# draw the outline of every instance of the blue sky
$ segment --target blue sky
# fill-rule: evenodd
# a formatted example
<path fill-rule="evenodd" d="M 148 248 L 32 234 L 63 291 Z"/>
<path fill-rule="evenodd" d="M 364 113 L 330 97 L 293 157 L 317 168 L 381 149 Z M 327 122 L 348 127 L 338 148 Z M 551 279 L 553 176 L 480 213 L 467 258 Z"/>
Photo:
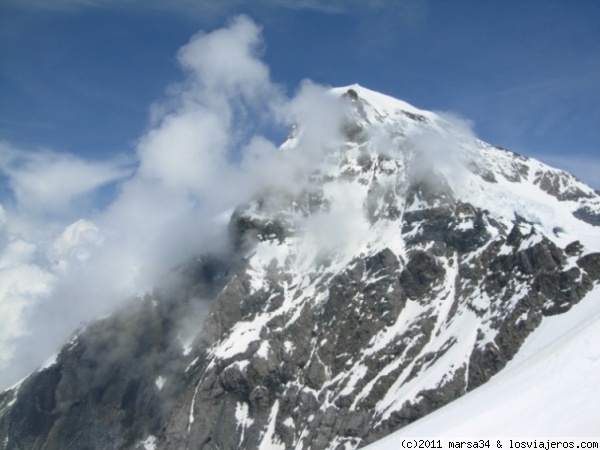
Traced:
<path fill-rule="evenodd" d="M 275 0 L 214 2 L 177 0 L 170 2 L 98 0 L 60 0 L 49 3 L 39 0 L 1 0 L 0 17 L 0 139 L 20 148 L 48 148 L 98 158 L 129 152 L 147 126 L 150 104 L 162 99 L 168 86 L 182 78 L 174 56 L 195 32 L 222 27 L 228 17 L 243 12 L 263 27 L 264 57 L 273 80 L 293 92 L 304 77 L 331 86 L 357 83 L 405 100 L 420 108 L 455 112 L 472 121 L 479 138 L 566 168 L 599 189 L 600 175 L 600 2 L 594 0 L 564 1 L 540 0 L 495 2 L 487 1 L 334 1 L 328 2 Z"/>

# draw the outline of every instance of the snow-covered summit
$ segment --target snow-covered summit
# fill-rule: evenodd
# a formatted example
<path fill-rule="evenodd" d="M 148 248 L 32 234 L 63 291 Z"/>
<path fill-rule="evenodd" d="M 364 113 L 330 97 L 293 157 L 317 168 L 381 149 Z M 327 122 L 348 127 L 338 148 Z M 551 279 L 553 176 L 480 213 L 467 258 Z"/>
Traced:
<path fill-rule="evenodd" d="M 425 120 L 436 121 L 439 117 L 435 113 L 417 108 L 406 102 L 384 94 L 368 89 L 357 84 L 353 84 L 345 87 L 338 87 L 330 90 L 334 95 L 343 96 L 362 105 L 369 123 L 373 124 L 378 122 L 383 123 L 394 123 L 404 117 L 420 120 Z"/>
<path fill-rule="evenodd" d="M 549 235 L 562 235 L 565 240 L 577 235 L 596 251 L 600 250 L 596 226 L 600 225 L 600 194 L 565 171 L 551 167 L 539 161 L 487 143 L 475 137 L 470 130 L 467 123 L 451 115 L 440 114 L 418 109 L 407 103 L 354 84 L 348 87 L 334 88 L 331 92 L 350 101 L 354 105 L 352 117 L 361 128 L 365 130 L 369 141 L 364 147 L 372 154 L 376 153 L 399 156 L 410 151 L 413 164 L 406 167 L 412 177 L 415 172 L 429 172 L 444 177 L 456 198 L 487 210 L 501 218 L 509 221 L 521 218 L 543 227 Z"/>

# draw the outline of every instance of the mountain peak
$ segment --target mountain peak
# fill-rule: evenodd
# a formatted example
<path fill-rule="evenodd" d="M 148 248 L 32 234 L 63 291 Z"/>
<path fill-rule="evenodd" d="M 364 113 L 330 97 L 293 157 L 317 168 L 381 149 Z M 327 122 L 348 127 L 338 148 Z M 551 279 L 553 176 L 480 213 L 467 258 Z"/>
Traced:
<path fill-rule="evenodd" d="M 384 94 L 368 89 L 357 84 L 344 87 L 331 88 L 331 92 L 338 96 L 345 96 L 351 100 L 360 102 L 365 111 L 367 121 L 372 124 L 377 123 L 392 123 L 402 117 L 407 117 L 419 120 L 429 120 L 434 121 L 437 117 L 434 113 L 417 108 L 406 102 Z"/>
<path fill-rule="evenodd" d="M 102 441 L 104 447 L 140 449 L 154 444 L 161 448 L 268 448 L 355 449 L 407 425 L 484 384 L 516 355 L 524 341 L 549 316 L 566 313 L 587 295 L 599 293 L 600 285 L 600 196 L 568 174 L 477 139 L 462 124 L 356 85 L 331 90 L 350 102 L 333 140 L 321 142 L 298 131 L 284 145 L 293 158 L 308 151 L 312 164 L 294 166 L 293 175 L 237 208 L 230 218 L 230 253 L 198 256 L 178 271 L 178 281 L 79 331 L 54 360 L 14 388 L 0 394 L 0 433 L 7 436 L 8 448 L 85 447 Z"/>
<path fill-rule="evenodd" d="M 370 103 L 373 107 L 377 107 L 382 110 L 394 111 L 399 109 L 417 113 L 432 113 L 418 108 L 404 101 L 388 95 L 367 88 L 355 83 L 349 86 L 332 88 L 330 91 L 337 95 L 341 95 L 349 93 L 349 91 L 356 93 L 356 96 L 366 102 Z"/>

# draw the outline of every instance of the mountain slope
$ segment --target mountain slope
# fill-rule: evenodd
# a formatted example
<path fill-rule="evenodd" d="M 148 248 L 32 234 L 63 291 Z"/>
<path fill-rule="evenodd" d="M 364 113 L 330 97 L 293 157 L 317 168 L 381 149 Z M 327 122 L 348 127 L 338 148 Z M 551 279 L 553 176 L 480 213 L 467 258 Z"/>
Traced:
<path fill-rule="evenodd" d="M 600 338 L 600 298 L 597 293 L 589 295 L 569 313 L 548 318 L 527 339 L 514 360 L 508 363 L 506 368 L 484 385 L 450 404 L 373 444 L 367 448 L 381 450 L 398 448 L 397 441 L 406 436 L 564 436 L 597 436 L 600 429 L 600 389 L 596 381 L 600 365 L 600 352 L 596 344 Z"/>
<path fill-rule="evenodd" d="M 5 448 L 97 448 L 100 444 L 117 448 L 355 448 L 374 441 L 425 416 L 488 381 L 513 358 L 526 338 L 549 316 L 564 313 L 591 292 L 598 293 L 600 276 L 600 194 L 564 172 L 475 139 L 460 120 L 424 111 L 356 85 L 332 90 L 344 111 L 336 138 L 320 142 L 306 125 L 299 124 L 282 148 L 286 153 L 309 155 L 308 162 L 285 186 L 278 185 L 233 213 L 230 222 L 231 254 L 200 257 L 178 270 L 176 282 L 77 333 L 54 361 L 0 397 L 0 432 L 6 437 Z M 212 304 L 208 317 L 193 314 L 202 301 Z"/>

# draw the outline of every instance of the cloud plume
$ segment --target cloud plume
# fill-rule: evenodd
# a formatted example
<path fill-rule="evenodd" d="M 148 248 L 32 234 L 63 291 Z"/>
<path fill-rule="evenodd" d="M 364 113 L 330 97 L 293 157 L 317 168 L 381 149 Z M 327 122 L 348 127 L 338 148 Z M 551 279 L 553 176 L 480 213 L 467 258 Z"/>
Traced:
<path fill-rule="evenodd" d="M 305 81 L 291 99 L 286 96 L 282 87 L 273 82 L 261 56 L 264 49 L 260 28 L 247 16 L 237 16 L 224 28 L 197 34 L 176 54 L 185 79 L 169 88 L 168 100 L 153 106 L 149 128 L 139 139 L 132 155 L 111 161 L 87 161 L 75 156 L 49 151 L 24 151 L 2 143 L 0 165 L 7 193 L 0 211 L 0 331 L 0 390 L 35 368 L 62 343 L 80 322 L 108 313 L 124 300 L 150 291 L 173 267 L 202 252 L 219 252 L 227 247 L 227 220 L 234 208 L 264 189 L 301 188 L 301 174 L 317 165 L 318 143 L 335 141 L 343 109 L 325 88 Z M 303 122 L 301 144 L 292 152 L 279 151 L 278 145 L 265 136 L 264 130 L 288 130 L 296 123 Z M 94 201 L 105 188 L 115 193 L 107 205 L 95 206 Z"/>

